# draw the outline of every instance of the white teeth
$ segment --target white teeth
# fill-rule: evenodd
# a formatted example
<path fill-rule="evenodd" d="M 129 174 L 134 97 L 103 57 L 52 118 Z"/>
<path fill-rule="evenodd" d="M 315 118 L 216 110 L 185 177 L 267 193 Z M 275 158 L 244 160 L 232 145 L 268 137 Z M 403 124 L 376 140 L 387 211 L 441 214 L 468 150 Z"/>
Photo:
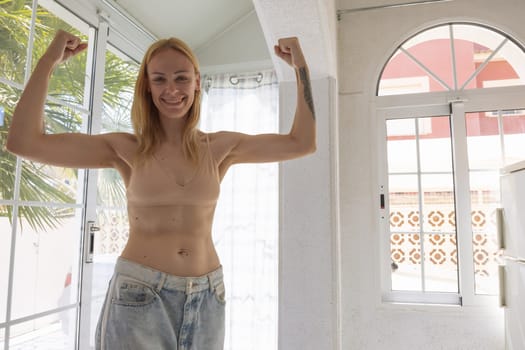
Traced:
<path fill-rule="evenodd" d="M 169 104 L 177 104 L 182 102 L 183 100 L 183 98 L 179 98 L 181 99 L 172 99 L 174 100 L 167 99 L 163 99 L 164 101 L 165 102 Z"/>

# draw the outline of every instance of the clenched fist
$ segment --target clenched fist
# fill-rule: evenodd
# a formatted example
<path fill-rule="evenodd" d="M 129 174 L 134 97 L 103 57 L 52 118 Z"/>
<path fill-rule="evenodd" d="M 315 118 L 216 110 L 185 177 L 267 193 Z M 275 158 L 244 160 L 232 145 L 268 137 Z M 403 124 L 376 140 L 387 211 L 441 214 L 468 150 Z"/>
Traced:
<path fill-rule="evenodd" d="M 291 37 L 287 38 L 283 38 L 278 40 L 278 45 L 275 45 L 274 48 L 276 55 L 278 56 L 294 68 L 301 68 L 306 66 L 306 62 L 301 48 L 297 37 Z"/>
<path fill-rule="evenodd" d="M 66 32 L 62 30 L 58 30 L 53 40 L 47 49 L 43 57 L 55 66 L 67 60 L 77 54 L 81 52 L 87 48 L 87 43 L 83 43 L 78 37 L 70 33 Z"/>

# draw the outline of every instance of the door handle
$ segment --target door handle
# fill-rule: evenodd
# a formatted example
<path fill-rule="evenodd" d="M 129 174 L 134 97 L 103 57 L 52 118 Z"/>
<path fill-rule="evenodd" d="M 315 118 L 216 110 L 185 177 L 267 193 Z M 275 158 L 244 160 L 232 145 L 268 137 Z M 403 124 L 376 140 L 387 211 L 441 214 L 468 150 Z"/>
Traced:
<path fill-rule="evenodd" d="M 499 287 L 499 306 L 502 307 L 506 307 L 506 275 L 505 266 L 503 265 L 499 265 L 498 267 Z"/>
<path fill-rule="evenodd" d="M 501 250 L 506 248 L 505 236 L 504 221 L 504 215 L 503 208 L 497 208 L 496 211 L 496 222 L 497 234 L 498 248 Z"/>
<path fill-rule="evenodd" d="M 92 263 L 93 261 L 94 248 L 95 232 L 96 232 L 100 231 L 100 227 L 99 227 L 95 225 L 95 221 L 88 221 L 87 224 L 88 231 L 87 235 L 88 239 L 86 253 L 85 262 L 88 263 Z"/>

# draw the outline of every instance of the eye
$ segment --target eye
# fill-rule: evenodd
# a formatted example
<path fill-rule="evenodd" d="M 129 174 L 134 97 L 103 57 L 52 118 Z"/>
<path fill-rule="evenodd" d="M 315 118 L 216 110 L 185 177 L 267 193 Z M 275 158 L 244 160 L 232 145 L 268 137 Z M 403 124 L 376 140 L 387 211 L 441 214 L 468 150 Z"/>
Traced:
<path fill-rule="evenodd" d="M 152 82 L 157 83 L 163 83 L 165 80 L 165 78 L 161 76 L 156 76 L 151 79 Z"/>
<path fill-rule="evenodd" d="M 178 76 L 177 78 L 176 76 L 176 81 L 181 82 L 185 82 L 189 80 L 189 78 L 185 76 Z"/>

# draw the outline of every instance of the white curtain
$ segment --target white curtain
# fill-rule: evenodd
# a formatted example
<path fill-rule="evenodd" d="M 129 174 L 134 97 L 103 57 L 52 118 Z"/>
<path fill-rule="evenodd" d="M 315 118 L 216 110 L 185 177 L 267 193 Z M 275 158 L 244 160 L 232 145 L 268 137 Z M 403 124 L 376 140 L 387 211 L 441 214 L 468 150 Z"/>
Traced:
<path fill-rule="evenodd" d="M 263 164 L 239 164 L 230 168 L 221 185 L 221 193 L 215 215 L 213 237 L 224 268 L 227 298 L 225 350 L 268 350 L 277 349 L 278 235 L 278 166 L 275 162 Z M 278 132 L 278 85 L 275 73 L 271 71 L 239 76 L 225 75 L 203 76 L 202 83 L 204 92 L 202 101 L 201 130 L 208 132 L 223 130 L 236 131 L 250 134 Z"/>

